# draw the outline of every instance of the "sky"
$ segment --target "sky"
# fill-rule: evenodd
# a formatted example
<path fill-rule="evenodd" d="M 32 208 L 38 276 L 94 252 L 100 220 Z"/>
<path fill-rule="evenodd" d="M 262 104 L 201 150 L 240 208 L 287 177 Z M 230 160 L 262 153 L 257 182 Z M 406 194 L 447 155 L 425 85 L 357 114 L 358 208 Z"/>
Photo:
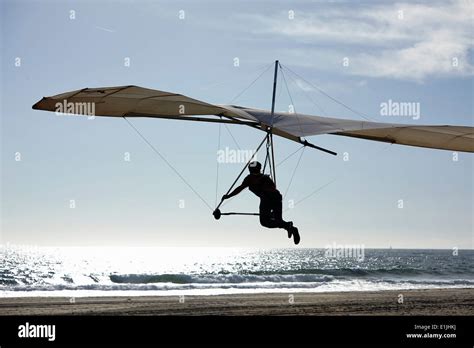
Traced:
<path fill-rule="evenodd" d="M 291 104 L 298 113 L 362 120 L 364 116 L 374 121 L 413 124 L 447 124 L 473 126 L 473 1 L 390 2 L 386 1 L 151 1 L 1 1 L 0 9 L 1 35 L 1 243 L 40 245 L 291 247 L 285 231 L 261 228 L 256 217 L 234 216 L 214 220 L 210 210 L 144 142 L 123 119 L 62 116 L 30 108 L 40 98 L 86 87 L 133 85 L 178 93 L 211 103 L 239 105 L 269 109 L 271 102 L 273 63 L 277 58 L 284 67 L 277 86 L 276 110 L 287 111 Z M 310 141 L 340 154 L 336 157 L 309 148 L 301 150 L 280 165 L 277 171 L 278 186 L 284 195 L 284 217 L 298 226 L 302 239 L 300 247 L 323 247 L 329 244 L 362 244 L 366 247 L 473 249 L 473 154 L 395 145 L 328 135 L 309 137 Z M 240 171 L 244 163 L 217 163 L 217 150 L 227 148 L 232 151 L 254 149 L 264 134 L 248 127 L 143 118 L 130 121 L 213 208 Z M 383 116 L 380 104 L 389 102 L 414 103 L 420 107 L 420 115 Z M 256 212 L 259 200 L 247 190 L 224 206 L 223 210 Z M 275 139 L 276 163 L 280 162 L 300 147 L 284 139 Z M 356 111 L 349 110 L 318 92 L 318 88 Z"/>

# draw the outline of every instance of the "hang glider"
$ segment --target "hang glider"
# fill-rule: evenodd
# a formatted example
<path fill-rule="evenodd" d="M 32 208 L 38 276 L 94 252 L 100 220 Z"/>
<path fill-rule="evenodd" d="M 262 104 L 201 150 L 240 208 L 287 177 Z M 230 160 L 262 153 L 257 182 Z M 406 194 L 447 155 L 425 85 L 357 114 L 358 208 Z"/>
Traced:
<path fill-rule="evenodd" d="M 117 87 L 87 88 L 43 98 L 33 105 L 33 109 L 82 115 L 87 105 L 94 105 L 94 116 L 119 117 L 145 117 L 205 122 L 216 122 L 246 125 L 266 131 L 270 128 L 274 134 L 302 144 L 322 149 L 308 142 L 304 137 L 327 134 L 351 137 L 403 145 L 466 152 L 474 152 L 474 127 L 442 125 L 414 125 L 351 120 L 291 113 L 274 112 L 233 105 L 214 105 L 179 94 L 130 85 Z"/>
<path fill-rule="evenodd" d="M 281 65 L 276 60 L 273 83 L 272 105 L 270 111 L 232 105 L 214 105 L 179 94 L 131 85 L 127 86 L 95 88 L 86 88 L 49 97 L 45 97 L 33 105 L 33 109 L 50 111 L 63 114 L 73 114 L 93 116 L 123 117 L 137 133 L 166 163 L 197 196 L 212 210 L 212 208 L 176 170 L 127 119 L 133 117 L 144 117 L 204 122 L 212 122 L 245 125 L 259 129 L 267 134 L 241 171 L 225 195 L 229 194 L 258 151 L 266 142 L 266 154 L 263 173 L 268 166 L 271 177 L 276 185 L 276 170 L 273 141 L 273 135 L 277 135 L 310 147 L 335 155 L 333 151 L 309 143 L 304 137 L 325 134 L 344 136 L 403 145 L 467 152 L 474 152 L 474 128 L 465 126 L 435 125 L 413 125 L 351 120 L 291 113 L 274 112 L 278 69 Z M 220 209 L 223 199 L 212 212 L 216 220 L 223 215 L 260 215 L 257 213 L 238 213 L 232 212 L 222 213 Z"/>

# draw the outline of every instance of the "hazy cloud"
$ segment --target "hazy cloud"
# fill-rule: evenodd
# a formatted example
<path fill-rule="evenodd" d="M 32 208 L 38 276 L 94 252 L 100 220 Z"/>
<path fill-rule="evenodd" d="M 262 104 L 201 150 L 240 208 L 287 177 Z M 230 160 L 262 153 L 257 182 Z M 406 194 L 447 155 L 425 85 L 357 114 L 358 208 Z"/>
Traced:
<path fill-rule="evenodd" d="M 327 9 L 315 11 L 295 11 L 294 19 L 289 19 L 287 13 L 280 13 L 266 16 L 258 15 L 249 16 L 257 33 L 264 34 L 281 35 L 303 44 L 302 50 L 306 56 L 312 52 L 321 51 L 321 47 L 314 48 L 315 43 L 323 43 L 329 47 L 333 56 L 335 50 L 340 52 L 339 57 L 348 57 L 350 61 L 347 71 L 352 74 L 373 77 L 384 77 L 422 81 L 426 77 L 456 75 L 471 76 L 474 70 L 470 54 L 473 48 L 473 22 L 474 2 L 469 0 L 460 0 L 436 4 L 418 4 L 402 3 L 381 5 L 377 4 L 355 8 L 351 6 L 333 6 Z"/>

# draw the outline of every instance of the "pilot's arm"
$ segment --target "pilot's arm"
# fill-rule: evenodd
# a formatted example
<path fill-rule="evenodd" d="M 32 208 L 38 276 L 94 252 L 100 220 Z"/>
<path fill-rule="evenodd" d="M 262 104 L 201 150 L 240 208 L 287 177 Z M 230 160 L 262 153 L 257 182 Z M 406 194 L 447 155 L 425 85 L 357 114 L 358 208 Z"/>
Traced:
<path fill-rule="evenodd" d="M 245 178 L 241 185 L 235 188 L 232 192 L 228 194 L 223 196 L 222 199 L 223 200 L 228 199 L 234 196 L 239 194 L 242 191 L 249 186 L 247 178 L 246 180 Z"/>

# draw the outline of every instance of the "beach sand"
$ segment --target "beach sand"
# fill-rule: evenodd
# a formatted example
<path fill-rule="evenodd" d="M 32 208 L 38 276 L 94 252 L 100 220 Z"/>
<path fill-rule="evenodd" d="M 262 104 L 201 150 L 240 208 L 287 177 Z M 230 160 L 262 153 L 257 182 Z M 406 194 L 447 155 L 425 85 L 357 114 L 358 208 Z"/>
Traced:
<path fill-rule="evenodd" d="M 72 304 L 70 298 L 60 297 L 32 297 L 0 298 L 0 315 L 186 315 L 299 315 L 474 315 L 474 289 L 430 289 L 428 290 L 405 290 L 395 291 L 316 293 L 242 294 L 207 296 L 187 296 L 180 300 L 179 296 L 97 297 L 77 297 Z M 399 303 L 399 294 L 403 294 L 403 303 Z"/>

